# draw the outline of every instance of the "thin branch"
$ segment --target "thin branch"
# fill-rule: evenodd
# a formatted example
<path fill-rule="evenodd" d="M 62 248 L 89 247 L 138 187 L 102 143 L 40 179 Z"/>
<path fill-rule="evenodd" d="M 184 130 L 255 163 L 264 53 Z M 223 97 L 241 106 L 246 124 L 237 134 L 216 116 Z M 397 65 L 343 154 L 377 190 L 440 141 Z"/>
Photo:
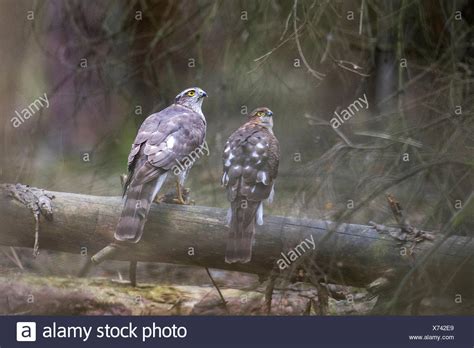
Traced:
<path fill-rule="evenodd" d="M 299 54 L 299 55 L 308 71 L 318 80 L 322 80 L 326 75 L 315 70 L 311 68 L 306 59 L 302 50 L 302 49 L 298 35 L 297 22 L 297 4 L 298 0 L 294 0 L 293 12 L 294 12 L 293 24 L 295 40 Z"/>
<path fill-rule="evenodd" d="M 364 10 L 365 0 L 361 0 L 360 18 L 359 21 L 359 35 L 363 34 L 362 33 L 363 19 Z"/>
<path fill-rule="evenodd" d="M 220 298 L 223 306 L 227 313 L 230 314 L 230 312 L 227 306 L 227 302 L 224 297 L 219 287 L 212 276 L 208 267 L 204 267 L 206 271 L 206 272 L 210 279 L 213 285 L 217 291 Z"/>

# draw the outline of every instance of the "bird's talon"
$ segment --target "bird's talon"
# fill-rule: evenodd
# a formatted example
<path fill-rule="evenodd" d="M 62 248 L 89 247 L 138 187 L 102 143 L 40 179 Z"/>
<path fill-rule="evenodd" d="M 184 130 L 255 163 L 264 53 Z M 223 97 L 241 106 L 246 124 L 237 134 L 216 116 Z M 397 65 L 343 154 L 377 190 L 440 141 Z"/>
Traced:
<path fill-rule="evenodd" d="M 166 201 L 166 197 L 167 199 L 166 195 L 162 194 L 163 195 L 160 195 L 156 197 L 155 196 L 154 202 L 158 204 L 162 203 L 162 202 Z"/>
<path fill-rule="evenodd" d="M 174 204 L 186 205 L 190 205 L 191 203 L 190 199 L 189 201 L 189 197 L 190 189 L 188 188 L 182 188 L 178 181 L 176 185 L 176 198 L 173 200 L 177 203 Z"/>

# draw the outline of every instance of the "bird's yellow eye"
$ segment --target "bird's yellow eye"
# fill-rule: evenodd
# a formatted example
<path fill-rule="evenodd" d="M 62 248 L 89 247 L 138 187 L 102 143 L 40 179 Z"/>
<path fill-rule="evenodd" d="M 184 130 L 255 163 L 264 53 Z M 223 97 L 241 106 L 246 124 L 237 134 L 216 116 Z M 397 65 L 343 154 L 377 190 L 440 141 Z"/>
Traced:
<path fill-rule="evenodd" d="M 191 97 L 195 96 L 196 92 L 193 90 L 191 90 L 187 92 L 187 95 Z"/>
<path fill-rule="evenodd" d="M 258 113 L 257 111 L 257 116 L 261 117 L 265 116 L 265 112 L 261 111 L 259 111 Z"/>

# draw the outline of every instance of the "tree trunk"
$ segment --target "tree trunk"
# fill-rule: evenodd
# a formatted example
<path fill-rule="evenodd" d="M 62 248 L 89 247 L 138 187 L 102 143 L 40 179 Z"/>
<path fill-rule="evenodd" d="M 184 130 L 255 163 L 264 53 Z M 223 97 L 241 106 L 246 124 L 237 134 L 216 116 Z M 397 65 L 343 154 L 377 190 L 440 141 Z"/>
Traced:
<path fill-rule="evenodd" d="M 371 226 L 350 224 L 337 224 L 327 221 L 275 216 L 266 216 L 264 226 L 257 226 L 252 261 L 246 264 L 226 264 L 224 260 L 227 233 L 225 209 L 197 206 L 187 206 L 163 204 L 153 204 L 145 228 L 143 240 L 126 248 L 112 257 L 117 260 L 133 260 L 198 265 L 213 268 L 267 275 L 274 269 L 277 261 L 292 250 L 299 251 L 301 255 L 291 266 L 303 261 L 306 266 L 324 272 L 329 282 L 354 286 L 365 286 L 390 271 L 390 278 L 399 280 L 417 266 L 417 274 L 423 274 L 424 280 L 443 289 L 450 289 L 466 296 L 474 292 L 472 279 L 474 242 L 472 238 L 452 236 L 442 241 L 442 236 L 437 237 L 434 241 L 424 240 L 411 246 L 392 236 L 394 229 L 378 230 Z M 0 185 L 0 245 L 33 248 L 35 237 L 35 220 L 32 212 L 39 197 L 54 196 L 52 203 L 53 216 L 51 220 L 46 219 L 47 204 L 42 206 L 39 227 L 39 250 L 44 249 L 91 255 L 114 241 L 113 235 L 121 210 L 121 197 L 103 197 L 39 190 L 20 185 Z M 315 248 L 308 242 L 306 248 L 300 243 L 314 239 Z M 288 269 L 279 271 L 283 276 Z M 418 265 L 421 259 L 426 259 L 422 264 Z M 44 203 L 45 199 L 39 199 L 39 203 Z"/>

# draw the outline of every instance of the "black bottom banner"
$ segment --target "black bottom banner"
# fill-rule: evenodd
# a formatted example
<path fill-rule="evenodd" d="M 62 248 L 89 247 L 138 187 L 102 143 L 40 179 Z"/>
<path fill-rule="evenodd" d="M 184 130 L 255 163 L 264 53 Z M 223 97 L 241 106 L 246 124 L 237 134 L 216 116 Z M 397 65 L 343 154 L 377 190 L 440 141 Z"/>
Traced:
<path fill-rule="evenodd" d="M 470 348 L 474 347 L 473 333 L 474 329 L 474 317 L 455 317 L 441 316 L 419 317 L 150 317 L 115 317 L 111 316 L 91 317 L 77 317 L 3 316 L 0 320 L 0 348 L 37 346 L 38 347 L 139 347 L 143 346 L 166 347 L 337 347 L 429 347 Z"/>

